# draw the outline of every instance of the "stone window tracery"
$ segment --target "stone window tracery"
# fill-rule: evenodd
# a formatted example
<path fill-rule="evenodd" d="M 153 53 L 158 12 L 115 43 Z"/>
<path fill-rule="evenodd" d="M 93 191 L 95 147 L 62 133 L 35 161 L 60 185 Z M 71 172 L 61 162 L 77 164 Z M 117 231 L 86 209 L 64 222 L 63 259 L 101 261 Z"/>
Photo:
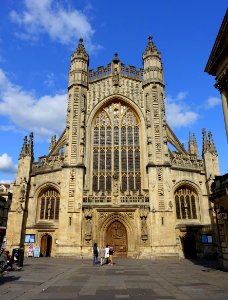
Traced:
<path fill-rule="evenodd" d="M 60 199 L 59 193 L 54 189 L 49 189 L 42 192 L 39 197 L 39 219 L 42 220 L 55 220 L 55 221 L 59 219 L 59 215 Z"/>
<path fill-rule="evenodd" d="M 176 191 L 174 195 L 175 199 L 176 211 L 176 215 L 177 219 L 197 219 L 196 202 L 198 200 L 198 196 L 196 192 L 192 189 L 186 186 L 182 187 L 181 187 L 177 190 Z"/>
<path fill-rule="evenodd" d="M 139 123 L 135 112 L 129 107 L 120 102 L 113 102 L 101 110 L 95 117 L 93 131 L 93 146 L 92 167 L 93 165 L 92 176 L 93 180 L 92 187 L 93 191 L 110 191 L 112 188 L 112 178 L 115 172 L 119 174 L 119 186 L 122 191 L 141 190 L 141 166 L 140 162 L 141 158 L 140 145 L 140 136 Z"/>

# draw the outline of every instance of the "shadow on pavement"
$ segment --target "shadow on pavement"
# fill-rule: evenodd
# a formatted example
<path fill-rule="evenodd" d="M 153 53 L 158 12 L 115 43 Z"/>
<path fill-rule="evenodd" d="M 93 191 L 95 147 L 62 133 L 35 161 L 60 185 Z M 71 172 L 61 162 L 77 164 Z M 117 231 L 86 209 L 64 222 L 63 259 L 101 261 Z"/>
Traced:
<path fill-rule="evenodd" d="M 0 278 L 0 285 L 10 282 L 18 280 L 20 277 L 16 276 L 10 276 L 2 275 L 1 273 Z"/>
<path fill-rule="evenodd" d="M 213 260 L 199 259 L 195 258 L 197 259 L 186 259 L 197 265 L 199 265 L 205 268 L 203 269 L 202 270 L 202 271 L 209 272 L 210 270 L 211 269 L 223 271 L 223 270 L 220 264 L 219 260 Z"/>

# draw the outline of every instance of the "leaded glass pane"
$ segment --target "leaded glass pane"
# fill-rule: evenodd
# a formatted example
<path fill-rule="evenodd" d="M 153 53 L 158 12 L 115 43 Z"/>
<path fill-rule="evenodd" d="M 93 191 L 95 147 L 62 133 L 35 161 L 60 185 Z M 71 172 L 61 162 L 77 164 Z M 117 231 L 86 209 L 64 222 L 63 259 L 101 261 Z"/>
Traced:
<path fill-rule="evenodd" d="M 106 169 L 107 171 L 111 171 L 111 150 L 107 150 L 106 157 Z"/>
<path fill-rule="evenodd" d="M 193 219 L 196 219 L 197 218 L 196 209 L 195 198 L 192 194 L 191 199 L 192 213 Z"/>
<path fill-rule="evenodd" d="M 186 195 L 186 204 L 187 216 L 190 220 L 191 218 L 191 211 L 190 208 L 191 210 L 190 205 L 190 199 L 188 195 Z"/>
<path fill-rule="evenodd" d="M 98 191 L 98 180 L 97 176 L 93 176 L 93 191 Z"/>
<path fill-rule="evenodd" d="M 135 170 L 138 171 L 140 170 L 140 151 L 139 150 L 135 150 Z"/>
<path fill-rule="evenodd" d="M 99 179 L 99 189 L 100 191 L 104 191 L 105 189 L 105 179 L 103 175 L 101 175 Z"/>
<path fill-rule="evenodd" d="M 94 150 L 93 157 L 93 169 L 97 171 L 98 169 L 98 151 L 96 150 Z"/>
<path fill-rule="evenodd" d="M 122 171 L 127 171 L 127 163 L 126 150 L 122 150 L 121 155 L 121 165 Z"/>
<path fill-rule="evenodd" d="M 50 200 L 49 196 L 48 198 L 47 196 L 46 201 L 45 214 L 45 219 L 48 219 L 48 211 Z"/>
<path fill-rule="evenodd" d="M 96 126 L 94 129 L 94 145 L 97 146 L 99 145 L 99 130 Z"/>
<path fill-rule="evenodd" d="M 114 152 L 114 171 L 118 171 L 119 169 L 119 152 L 120 151 L 116 150 Z"/>
<path fill-rule="evenodd" d="M 106 144 L 107 146 L 111 146 L 111 138 L 112 136 L 111 131 L 111 127 L 107 127 L 106 132 Z"/>
<path fill-rule="evenodd" d="M 128 167 L 129 171 L 133 171 L 133 151 L 130 149 L 128 152 Z"/>
<path fill-rule="evenodd" d="M 129 190 L 134 190 L 134 179 L 133 175 L 130 175 L 129 178 Z"/>
<path fill-rule="evenodd" d="M 128 127 L 128 132 L 127 130 L 128 136 L 128 144 L 129 146 L 133 145 L 133 136 L 132 127 Z"/>
<path fill-rule="evenodd" d="M 59 212 L 60 200 L 57 196 L 56 202 L 55 215 L 55 219 L 58 220 L 59 218 Z"/>
<path fill-rule="evenodd" d="M 126 191 L 127 189 L 127 178 L 125 174 L 123 177 L 122 175 L 122 191 Z"/>
<path fill-rule="evenodd" d="M 184 196 L 182 196 L 180 197 L 181 209 L 182 219 L 186 219 L 185 205 L 184 200 Z"/>
<path fill-rule="evenodd" d="M 116 127 L 114 129 L 114 144 L 115 146 L 119 145 L 119 129 L 120 128 Z"/>
<path fill-rule="evenodd" d="M 40 211 L 40 219 L 44 219 L 44 215 L 45 203 L 45 198 L 41 198 Z"/>
<path fill-rule="evenodd" d="M 105 144 L 105 129 L 103 126 L 100 130 L 100 146 L 104 146 Z"/>
<path fill-rule="evenodd" d="M 134 127 L 134 142 L 135 146 L 138 146 L 139 144 L 139 128 L 138 127 Z"/>
<path fill-rule="evenodd" d="M 136 190 L 139 190 L 140 192 L 141 188 L 141 177 L 138 175 L 136 175 Z"/>
<path fill-rule="evenodd" d="M 179 198 L 177 195 L 175 198 L 176 209 L 176 213 L 177 219 L 181 219 L 180 208 Z"/>
<path fill-rule="evenodd" d="M 49 216 L 49 219 L 53 219 L 54 217 L 54 212 L 55 198 L 52 197 L 50 201 L 51 204 Z"/>
<path fill-rule="evenodd" d="M 102 170 L 102 172 L 105 168 L 105 154 L 104 150 L 101 150 L 100 155 L 100 170 Z"/>
<path fill-rule="evenodd" d="M 121 143 L 122 147 L 124 145 L 126 145 L 126 127 L 122 127 L 121 130 Z"/>
<path fill-rule="evenodd" d="M 107 191 L 111 191 L 111 177 L 109 174 L 106 178 L 106 189 Z"/>

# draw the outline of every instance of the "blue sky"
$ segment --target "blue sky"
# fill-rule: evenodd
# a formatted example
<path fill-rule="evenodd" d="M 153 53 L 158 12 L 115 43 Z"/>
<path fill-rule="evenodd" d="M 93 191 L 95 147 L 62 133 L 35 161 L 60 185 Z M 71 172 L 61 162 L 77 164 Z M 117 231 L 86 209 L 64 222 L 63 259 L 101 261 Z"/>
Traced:
<path fill-rule="evenodd" d="M 116 1 L 98 0 L 61 0 L 9 0 L 0 2 L 0 182 L 8 182 L 15 179 L 15 174 L 24 136 L 34 131 L 35 158 L 48 153 L 50 137 L 54 134 L 60 135 L 65 126 L 67 98 L 67 86 L 70 57 L 76 46 L 80 37 L 84 38 L 87 51 L 90 56 L 90 69 L 103 65 L 107 65 L 112 60 L 114 53 L 118 52 L 120 60 L 127 65 L 133 65 L 138 68 L 142 66 L 142 53 L 145 49 L 149 35 L 153 36 L 154 43 L 161 52 L 163 61 L 166 89 L 166 106 L 167 121 L 179 139 L 187 147 L 189 131 L 196 133 L 200 155 L 202 150 L 202 128 L 212 131 L 213 136 L 219 157 L 221 174 L 228 173 L 227 155 L 228 151 L 220 95 L 214 87 L 215 79 L 203 71 L 208 59 L 227 8 L 227 0 L 197 0 L 188 1 L 178 0 L 146 0 L 142 1 L 134 0 Z"/>

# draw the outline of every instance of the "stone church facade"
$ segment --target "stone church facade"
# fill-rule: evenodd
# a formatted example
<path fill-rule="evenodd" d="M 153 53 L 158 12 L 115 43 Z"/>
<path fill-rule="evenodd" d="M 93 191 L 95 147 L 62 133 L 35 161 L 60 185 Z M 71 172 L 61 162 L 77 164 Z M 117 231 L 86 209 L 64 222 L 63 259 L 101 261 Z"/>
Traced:
<path fill-rule="evenodd" d="M 108 244 L 114 247 L 115 255 L 142 258 L 149 258 L 165 256 L 180 257 L 191 257 L 203 255 L 208 251 L 213 251 L 216 240 L 215 236 L 212 243 L 204 244 L 201 239 L 202 235 L 208 236 L 212 235 L 211 218 L 213 218 L 213 210 L 209 203 L 210 185 L 215 175 L 219 175 L 218 158 L 211 133 L 203 129 L 203 147 L 202 160 L 198 154 L 198 148 L 195 135 L 190 134 L 187 151 L 166 122 L 165 99 L 165 88 L 161 55 L 150 36 L 143 57 L 143 68 L 138 70 L 134 67 L 123 64 L 116 53 L 111 63 L 104 67 L 99 67 L 95 70 L 88 70 L 89 58 L 81 38 L 76 51 L 72 54 L 69 75 L 67 116 L 65 130 L 57 141 L 55 135 L 51 140 L 49 152 L 35 163 L 33 153 L 33 135 L 25 137 L 19 160 L 17 177 L 13 189 L 13 199 L 8 218 L 7 235 L 7 247 L 11 249 L 17 247 L 26 247 L 30 244 L 41 246 L 41 256 L 60 256 L 91 257 L 91 247 L 96 241 L 99 246 Z"/>

